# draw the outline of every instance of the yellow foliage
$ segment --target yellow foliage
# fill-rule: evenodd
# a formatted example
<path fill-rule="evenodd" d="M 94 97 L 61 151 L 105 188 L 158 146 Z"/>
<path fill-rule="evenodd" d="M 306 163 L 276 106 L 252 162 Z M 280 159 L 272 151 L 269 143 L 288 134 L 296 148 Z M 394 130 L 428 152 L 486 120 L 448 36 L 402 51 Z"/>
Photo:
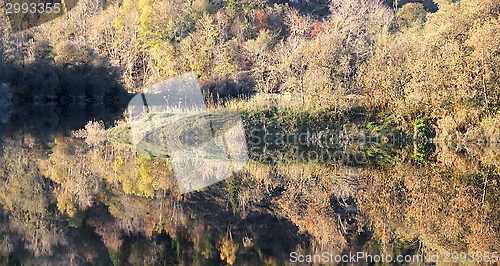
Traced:
<path fill-rule="evenodd" d="M 239 245 L 228 239 L 224 239 L 220 247 L 220 257 L 222 260 L 226 260 L 226 261 L 229 265 L 233 265 L 235 263 L 236 259 L 236 253 L 239 247 Z"/>

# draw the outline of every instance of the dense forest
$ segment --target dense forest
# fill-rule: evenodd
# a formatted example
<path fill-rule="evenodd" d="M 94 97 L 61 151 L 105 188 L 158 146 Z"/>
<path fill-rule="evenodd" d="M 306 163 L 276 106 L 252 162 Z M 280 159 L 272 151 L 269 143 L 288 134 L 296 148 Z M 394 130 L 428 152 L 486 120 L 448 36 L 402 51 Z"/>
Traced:
<path fill-rule="evenodd" d="M 324 251 L 368 250 L 375 253 L 406 254 L 428 251 L 497 251 L 500 247 L 499 199 L 500 77 L 500 3 L 495 0 L 384 1 L 372 0 L 311 0 L 303 1 L 255 0 L 83 0 L 65 2 L 62 16 L 33 18 L 26 24 L 0 10 L 0 129 L 2 149 L 0 163 L 0 256 L 4 264 L 73 264 L 124 265 L 175 264 L 192 265 L 281 265 L 289 262 L 289 252 L 310 253 Z M 179 194 L 170 158 L 138 152 L 130 142 L 130 125 L 125 108 L 130 99 L 154 84 L 193 71 L 211 110 L 227 109 L 239 113 L 245 128 L 250 159 L 246 166 L 223 182 L 194 193 Z M 281 145 L 253 144 L 254 132 L 307 133 L 307 146 L 291 142 Z M 339 136 L 334 146 L 326 147 L 316 137 L 327 132 Z"/>
<path fill-rule="evenodd" d="M 8 84 L 15 101 L 40 101 L 85 99 L 100 102 L 116 102 L 124 97 L 123 90 L 131 93 L 143 91 L 149 85 L 189 71 L 195 71 L 204 89 L 221 98 L 248 96 L 257 93 L 273 93 L 295 99 L 308 108 L 334 109 L 342 113 L 355 106 L 365 108 L 367 112 L 387 114 L 398 124 L 409 126 L 418 117 L 429 117 L 444 136 L 456 136 L 474 139 L 491 137 L 496 131 L 499 94 L 497 69 L 499 64 L 498 39 L 498 16 L 500 8 L 496 1 L 436 1 L 437 11 L 428 3 L 383 3 L 376 1 L 301 1 L 290 3 L 275 1 L 219 1 L 196 0 L 188 1 L 82 1 L 67 13 L 51 22 L 20 32 L 13 32 L 4 16 L 1 52 L 1 82 Z"/>

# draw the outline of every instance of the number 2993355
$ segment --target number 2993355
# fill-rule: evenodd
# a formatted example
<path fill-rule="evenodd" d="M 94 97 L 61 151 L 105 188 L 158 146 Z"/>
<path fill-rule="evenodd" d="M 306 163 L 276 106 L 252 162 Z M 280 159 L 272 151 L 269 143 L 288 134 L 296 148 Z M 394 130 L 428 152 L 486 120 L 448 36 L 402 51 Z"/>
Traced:
<path fill-rule="evenodd" d="M 47 3 L 5 3 L 5 10 L 6 14 L 21 14 L 19 13 L 26 14 L 40 14 L 44 13 L 53 14 L 57 14 L 62 11 L 61 7 L 61 3 Z"/>

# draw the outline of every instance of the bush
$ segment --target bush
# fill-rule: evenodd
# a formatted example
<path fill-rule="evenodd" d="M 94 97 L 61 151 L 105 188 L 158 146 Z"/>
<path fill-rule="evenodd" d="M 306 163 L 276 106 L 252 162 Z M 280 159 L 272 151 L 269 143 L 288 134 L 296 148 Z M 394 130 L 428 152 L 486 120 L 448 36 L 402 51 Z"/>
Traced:
<path fill-rule="evenodd" d="M 425 138 L 425 139 L 434 137 L 435 136 L 434 123 L 432 118 L 419 116 L 420 117 L 413 122 L 414 128 L 414 138 Z"/>

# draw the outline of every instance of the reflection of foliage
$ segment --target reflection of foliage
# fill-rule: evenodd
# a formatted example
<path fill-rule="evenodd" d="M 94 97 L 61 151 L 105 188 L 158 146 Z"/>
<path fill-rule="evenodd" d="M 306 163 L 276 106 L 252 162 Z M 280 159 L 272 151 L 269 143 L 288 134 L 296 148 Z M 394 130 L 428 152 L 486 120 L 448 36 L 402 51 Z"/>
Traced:
<path fill-rule="evenodd" d="M 432 154 L 434 150 L 434 144 L 428 142 L 428 139 L 435 136 L 435 123 L 431 117 L 426 117 L 420 116 L 415 120 L 413 121 L 414 141 L 414 148 L 413 157 L 418 164 L 422 164 L 427 163 L 432 159 Z"/>
<path fill-rule="evenodd" d="M 178 196 L 175 191 L 175 183 L 165 159 L 138 154 L 127 145 L 112 141 L 101 123 L 92 123 L 74 135 L 84 139 L 60 136 L 56 138 L 51 154 L 19 160 L 20 149 L 13 148 L 17 142 L 8 142 L 1 170 L 5 173 L 26 173 L 21 180 L 9 178 L 0 198 L 15 216 L 8 223 L 21 234 L 31 234 L 35 231 L 45 242 L 38 252 L 49 252 L 51 247 L 64 240 L 57 230 L 51 231 L 47 227 L 63 228 L 50 218 L 52 214 L 45 205 L 55 209 L 55 203 L 43 191 L 55 191 L 58 211 L 75 216 L 67 220 L 75 230 L 92 230 L 102 239 L 114 261 L 133 264 L 140 263 L 154 264 L 160 262 L 194 264 L 219 263 L 223 260 L 236 265 L 250 259 L 259 265 L 266 261 L 277 264 L 288 259 L 279 257 L 294 250 L 314 250 L 319 247 L 336 249 L 359 247 L 377 252 L 387 251 L 398 254 L 414 247 L 407 243 L 418 240 L 429 250 L 486 250 L 498 248 L 499 217 L 497 212 L 498 178 L 498 152 L 484 148 L 467 147 L 455 149 L 437 145 L 435 155 L 438 160 L 424 168 L 413 164 L 411 146 L 399 151 L 386 147 L 379 147 L 394 155 L 357 168 L 331 163 L 264 164 L 252 161 L 225 184 L 213 185 L 208 190 Z M 362 231 L 362 226 L 374 231 L 374 241 L 358 240 L 357 229 Z M 89 261 L 94 261 L 100 250 L 86 247 L 82 249 Z M 44 175 L 54 181 L 53 188 L 47 186 L 43 178 L 37 171 L 38 165 Z M 23 190 L 33 184 L 41 189 Z M 233 207 L 233 216 L 227 209 L 227 205 Z M 268 233 L 279 230 L 279 236 Z"/>
<path fill-rule="evenodd" d="M 358 201 L 361 212 L 368 216 L 372 227 L 376 235 L 380 236 L 382 244 L 386 247 L 396 238 L 400 238 L 408 240 L 418 238 L 427 249 L 437 251 L 449 250 L 466 251 L 486 251 L 492 249 L 498 249 L 500 242 L 498 242 L 500 225 L 498 221 L 498 213 L 495 209 L 498 204 L 498 169 L 484 166 L 471 156 L 471 161 L 463 165 L 455 159 L 454 167 L 443 165 L 449 162 L 445 161 L 424 167 L 415 166 L 411 162 L 403 161 L 379 171 L 374 169 L 371 184 L 358 194 Z M 438 154 L 442 161 L 453 155 Z M 442 154 L 444 148 L 438 147 Z"/>
<path fill-rule="evenodd" d="M 4 238 L 3 245 L 11 246 L 11 248 L 19 243 L 24 243 L 25 247 L 30 250 L 36 255 L 46 255 L 51 253 L 56 245 L 62 244 L 66 244 L 66 239 L 57 224 L 58 215 L 54 211 L 54 203 L 49 194 L 49 182 L 41 175 L 36 166 L 37 162 L 33 154 L 27 153 L 27 146 L 21 137 L 4 144 L 3 156 L 0 160 L 1 168 L 0 204 L 2 205 L 2 215 L 9 214 L 6 224 L 9 228 L 8 234 L 12 234 Z M 22 237 L 22 240 L 17 238 Z"/>
<path fill-rule="evenodd" d="M 77 206 L 83 209 L 87 208 L 93 205 L 94 199 L 100 188 L 100 181 L 96 171 L 89 171 L 87 165 L 91 159 L 87 154 L 89 152 L 82 140 L 69 138 L 60 137 L 55 139 L 55 146 L 49 160 L 45 161 L 41 168 L 44 175 L 60 185 L 55 191 L 58 198 L 58 206 L 60 210 L 71 216 L 75 215 Z"/>
<path fill-rule="evenodd" d="M 233 180 L 236 178 L 233 174 L 233 177 L 229 178 L 226 183 L 227 183 L 227 188 L 229 196 L 230 203 L 234 214 L 235 213 L 236 213 L 238 206 L 238 188 L 235 183 L 237 181 Z"/>
<path fill-rule="evenodd" d="M 240 246 L 229 239 L 225 239 L 224 241 L 223 239 L 220 249 L 220 257 L 222 260 L 226 260 L 226 261 L 229 265 L 233 265 L 236 259 L 236 251 L 237 251 L 239 247 Z"/>
<path fill-rule="evenodd" d="M 434 144 L 427 142 L 419 143 L 415 142 L 414 145 L 413 157 L 417 163 L 421 165 L 425 163 L 427 163 L 432 160 L 433 156 L 434 146 Z"/>
<path fill-rule="evenodd" d="M 5 84 L 0 84 L 0 123 L 3 123 L 7 122 L 10 116 L 11 110 L 11 104 L 12 96 L 9 87 Z"/>
<path fill-rule="evenodd" d="M 280 214 L 291 220 L 294 224 L 298 226 L 301 232 L 310 234 L 323 246 L 333 246 L 341 249 L 347 244 L 345 238 L 345 232 L 341 227 L 346 226 L 334 212 L 330 202 L 330 198 L 336 189 L 340 193 L 348 194 L 348 191 L 342 191 L 341 187 L 334 188 L 335 182 L 342 182 L 335 180 L 335 172 L 332 173 L 325 169 L 318 168 L 314 166 L 309 167 L 305 165 L 302 167 L 289 167 L 280 171 L 285 179 L 286 190 L 282 194 L 276 201 Z"/>
<path fill-rule="evenodd" d="M 420 116 L 413 122 L 414 128 L 414 137 L 419 138 L 430 138 L 434 134 L 433 121 L 431 117 L 424 117 Z"/>

